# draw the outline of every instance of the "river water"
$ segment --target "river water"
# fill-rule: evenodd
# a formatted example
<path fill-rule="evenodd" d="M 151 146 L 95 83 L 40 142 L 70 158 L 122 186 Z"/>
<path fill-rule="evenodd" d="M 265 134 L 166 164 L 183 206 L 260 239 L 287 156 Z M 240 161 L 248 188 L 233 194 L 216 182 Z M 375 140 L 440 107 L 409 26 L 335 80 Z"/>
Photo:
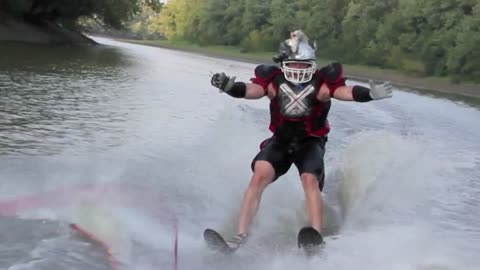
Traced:
<path fill-rule="evenodd" d="M 480 111 L 475 102 L 464 102 L 396 90 L 392 99 L 364 104 L 334 101 L 330 117 L 332 129 L 327 146 L 326 160 L 327 180 L 324 192 L 328 206 L 327 231 L 338 236 L 327 238 L 328 244 L 321 257 L 306 259 L 295 249 L 296 231 L 306 223 L 303 194 L 294 168 L 265 192 L 248 244 L 233 256 L 225 257 L 214 254 L 206 249 L 202 237 L 203 228 L 213 227 L 229 236 L 234 231 L 241 198 L 251 176 L 250 163 L 261 141 L 268 136 L 268 100 L 239 100 L 220 93 L 209 85 L 209 72 L 224 71 L 240 80 L 249 80 L 255 65 L 193 54 L 96 38 L 104 46 L 83 49 L 10 44 L 0 45 L 0 207 L 1 219 L 0 268 L 8 269 L 111 269 L 104 251 L 69 228 L 69 223 L 77 223 L 108 244 L 125 269 L 276 269 L 480 269 L 480 235 Z M 174 244 L 176 234 L 178 238 L 178 266 L 175 262 Z"/>

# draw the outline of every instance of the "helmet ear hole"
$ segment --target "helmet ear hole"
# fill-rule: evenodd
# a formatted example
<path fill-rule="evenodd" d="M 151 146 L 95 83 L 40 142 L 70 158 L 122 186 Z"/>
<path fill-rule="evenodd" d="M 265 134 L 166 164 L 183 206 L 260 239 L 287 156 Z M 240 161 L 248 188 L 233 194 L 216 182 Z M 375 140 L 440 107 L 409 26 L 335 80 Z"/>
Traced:
<path fill-rule="evenodd" d="M 280 53 L 284 53 L 291 54 L 291 50 L 287 42 L 288 41 L 284 41 L 280 43 L 279 50 Z"/>

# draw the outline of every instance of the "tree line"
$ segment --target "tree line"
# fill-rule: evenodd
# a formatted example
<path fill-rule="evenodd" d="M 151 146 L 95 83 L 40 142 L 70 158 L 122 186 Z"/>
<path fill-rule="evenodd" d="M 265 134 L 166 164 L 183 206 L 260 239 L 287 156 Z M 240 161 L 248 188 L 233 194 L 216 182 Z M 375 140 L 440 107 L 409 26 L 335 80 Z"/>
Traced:
<path fill-rule="evenodd" d="M 244 51 L 276 51 L 280 41 L 288 38 L 289 32 L 298 29 L 304 30 L 311 40 L 316 40 L 318 48 L 317 56 L 324 59 L 341 61 L 345 63 L 370 65 L 401 70 L 425 76 L 449 76 L 455 80 L 469 80 L 480 81 L 480 0 L 295 0 L 169 0 L 156 19 L 159 30 L 170 40 L 184 40 L 202 45 L 226 45 L 241 46 Z"/>
<path fill-rule="evenodd" d="M 277 51 L 279 42 L 289 37 L 289 32 L 298 29 L 304 30 L 311 40 L 315 40 L 318 47 L 317 54 L 319 58 L 353 64 L 362 64 L 400 70 L 423 76 L 448 76 L 457 81 L 464 80 L 480 81 L 480 0 L 286 0 L 170 0 L 165 4 L 157 0 L 0 0 L 0 11 L 38 25 L 50 21 L 74 30 L 81 26 L 92 25 L 92 21 L 114 29 L 128 28 L 132 32 L 140 33 L 143 38 L 165 37 L 173 41 L 181 40 L 202 45 L 220 45 L 239 46 L 244 51 Z"/>
<path fill-rule="evenodd" d="M 90 18 L 97 21 L 106 27 L 117 29 L 124 27 L 126 22 L 132 19 L 146 6 L 159 11 L 161 7 L 162 3 L 157 0 L 120 0 L 116 1 L 108 0 L 0 0 L 0 11 L 27 22 L 40 26 L 46 23 L 53 22 L 68 29 L 79 29 L 79 20 L 86 18 Z"/>

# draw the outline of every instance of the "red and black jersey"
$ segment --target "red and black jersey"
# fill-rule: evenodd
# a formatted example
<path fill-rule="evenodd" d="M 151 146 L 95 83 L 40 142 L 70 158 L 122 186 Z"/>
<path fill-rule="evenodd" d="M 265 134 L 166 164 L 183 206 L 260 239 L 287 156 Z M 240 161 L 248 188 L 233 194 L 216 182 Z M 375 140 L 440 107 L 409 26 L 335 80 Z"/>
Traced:
<path fill-rule="evenodd" d="M 322 137 L 329 133 L 330 127 L 327 118 L 332 101 L 322 102 L 316 98 L 322 84 L 326 84 L 330 90 L 330 96 L 333 96 L 333 94 L 338 87 L 345 85 L 345 80 L 343 76 L 342 66 L 336 62 L 316 71 L 310 82 L 299 85 L 295 85 L 286 80 L 280 68 L 274 66 L 260 65 L 255 68 L 255 76 L 251 82 L 261 85 L 266 90 L 271 82 L 275 90 L 275 97 L 270 100 L 270 122 L 269 129 L 277 136 L 288 140 L 295 138 L 299 139 L 311 136 Z"/>

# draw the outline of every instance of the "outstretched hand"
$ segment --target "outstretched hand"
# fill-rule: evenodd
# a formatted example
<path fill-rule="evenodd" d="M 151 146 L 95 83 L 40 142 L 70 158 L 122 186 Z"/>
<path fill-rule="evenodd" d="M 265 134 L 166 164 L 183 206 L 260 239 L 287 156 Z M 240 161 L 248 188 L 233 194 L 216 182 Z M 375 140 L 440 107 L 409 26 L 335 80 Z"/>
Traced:
<path fill-rule="evenodd" d="M 387 81 L 388 82 L 382 83 L 384 84 L 375 85 L 372 80 L 369 80 L 370 88 L 370 95 L 373 100 L 377 100 L 386 98 L 390 98 L 393 96 L 393 92 L 391 83 Z"/>
<path fill-rule="evenodd" d="M 217 88 L 218 88 L 223 92 L 229 92 L 234 84 L 235 82 L 236 77 L 230 77 L 228 76 L 223 72 L 219 73 L 214 73 L 211 79 L 211 85 Z"/>

